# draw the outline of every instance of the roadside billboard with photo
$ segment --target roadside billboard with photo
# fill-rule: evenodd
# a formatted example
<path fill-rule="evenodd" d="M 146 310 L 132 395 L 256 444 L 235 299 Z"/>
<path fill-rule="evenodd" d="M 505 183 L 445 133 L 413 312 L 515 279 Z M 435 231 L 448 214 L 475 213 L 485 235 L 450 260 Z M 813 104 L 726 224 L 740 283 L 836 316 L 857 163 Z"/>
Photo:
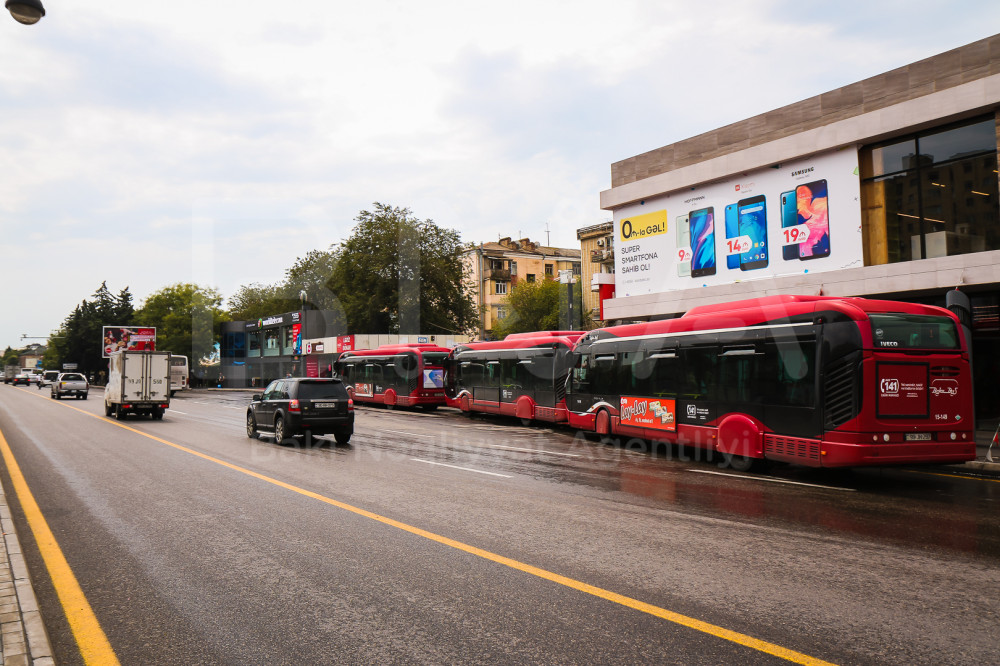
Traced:
<path fill-rule="evenodd" d="M 103 333 L 102 356 L 107 359 L 114 352 L 124 350 L 144 350 L 155 351 L 156 329 L 152 327 L 103 326 Z"/>

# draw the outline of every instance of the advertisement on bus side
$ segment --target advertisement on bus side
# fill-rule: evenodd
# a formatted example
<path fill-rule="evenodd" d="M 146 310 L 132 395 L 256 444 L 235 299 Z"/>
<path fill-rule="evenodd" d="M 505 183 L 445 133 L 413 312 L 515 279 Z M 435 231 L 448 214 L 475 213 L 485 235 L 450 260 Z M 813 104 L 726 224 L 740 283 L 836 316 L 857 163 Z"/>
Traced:
<path fill-rule="evenodd" d="M 659 398 L 655 399 L 626 396 L 622 396 L 620 402 L 620 425 L 671 431 L 676 431 L 676 419 L 675 400 Z"/>
<path fill-rule="evenodd" d="M 689 188 L 622 207 L 614 212 L 615 232 L 616 297 L 682 290 L 767 278 L 823 272 L 863 266 L 858 153 L 855 146 L 742 174 L 724 181 Z"/>

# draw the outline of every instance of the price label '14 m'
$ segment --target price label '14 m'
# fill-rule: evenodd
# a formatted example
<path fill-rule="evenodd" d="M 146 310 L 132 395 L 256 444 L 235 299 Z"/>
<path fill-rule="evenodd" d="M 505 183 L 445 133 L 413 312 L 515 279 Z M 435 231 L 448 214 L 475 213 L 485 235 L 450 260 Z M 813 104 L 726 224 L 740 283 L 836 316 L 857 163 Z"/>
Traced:
<path fill-rule="evenodd" d="M 748 253 L 753 245 L 752 239 L 749 236 L 746 235 L 726 240 L 727 255 L 735 255 Z"/>

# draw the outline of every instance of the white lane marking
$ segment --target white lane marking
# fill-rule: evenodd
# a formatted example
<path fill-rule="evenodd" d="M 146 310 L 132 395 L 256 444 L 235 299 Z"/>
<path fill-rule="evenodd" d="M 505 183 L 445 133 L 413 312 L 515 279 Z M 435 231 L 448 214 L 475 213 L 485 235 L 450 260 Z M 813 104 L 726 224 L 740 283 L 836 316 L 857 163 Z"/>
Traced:
<path fill-rule="evenodd" d="M 378 432 L 380 432 L 405 435 L 409 436 L 426 437 L 430 437 L 435 438 L 440 436 L 438 435 L 426 434 L 412 433 L 410 432 L 398 431 L 378 428 Z"/>
<path fill-rule="evenodd" d="M 483 448 L 491 448 L 522 452 L 561 456 L 576 457 L 581 457 L 581 454 L 574 454 L 541 450 L 505 446 L 501 445 L 494 445 L 484 444 Z M 383 429 L 379 429 L 379 432 L 398 434 L 410 436 L 437 438 L 441 435 L 422 434 Z"/>
<path fill-rule="evenodd" d="M 739 475 L 723 472 L 695 469 L 687 469 L 687 471 L 728 477 L 732 478 L 779 483 L 802 486 L 849 492 L 856 492 L 857 489 L 836 487 L 817 484 L 804 483 L 769 477 L 764 477 Z"/>
<path fill-rule="evenodd" d="M 173 414 L 177 414 L 188 415 L 188 413 L 184 412 L 174 409 L 171 408 L 169 413 Z"/>
<path fill-rule="evenodd" d="M 581 454 L 575 454 L 549 451 L 534 449 L 512 447 L 500 445 L 484 445 L 488 448 L 494 448 L 522 452 L 571 457 L 581 457 Z"/>
<path fill-rule="evenodd" d="M 447 467 L 465 471 L 466 471 L 506 478 L 513 478 L 509 475 L 507 475 L 469 468 L 463 467 L 437 462 L 414 458 L 410 458 L 414 461 L 434 465 Z"/>

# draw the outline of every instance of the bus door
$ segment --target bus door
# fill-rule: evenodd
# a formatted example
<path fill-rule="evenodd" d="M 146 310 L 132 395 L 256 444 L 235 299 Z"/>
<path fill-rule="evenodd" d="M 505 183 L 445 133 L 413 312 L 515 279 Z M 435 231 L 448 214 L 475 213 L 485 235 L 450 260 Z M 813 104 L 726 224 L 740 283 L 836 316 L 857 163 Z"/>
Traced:
<path fill-rule="evenodd" d="M 515 352 L 506 352 L 501 354 L 501 358 L 499 367 L 501 375 L 500 380 L 500 403 L 516 403 L 521 396 L 527 396 L 533 399 L 532 391 L 528 382 L 530 359 L 525 357 L 521 357 Z"/>
<path fill-rule="evenodd" d="M 485 402 L 500 403 L 501 360 L 493 359 L 485 362 L 482 378 L 473 388 L 473 398 L 478 402 Z"/>

